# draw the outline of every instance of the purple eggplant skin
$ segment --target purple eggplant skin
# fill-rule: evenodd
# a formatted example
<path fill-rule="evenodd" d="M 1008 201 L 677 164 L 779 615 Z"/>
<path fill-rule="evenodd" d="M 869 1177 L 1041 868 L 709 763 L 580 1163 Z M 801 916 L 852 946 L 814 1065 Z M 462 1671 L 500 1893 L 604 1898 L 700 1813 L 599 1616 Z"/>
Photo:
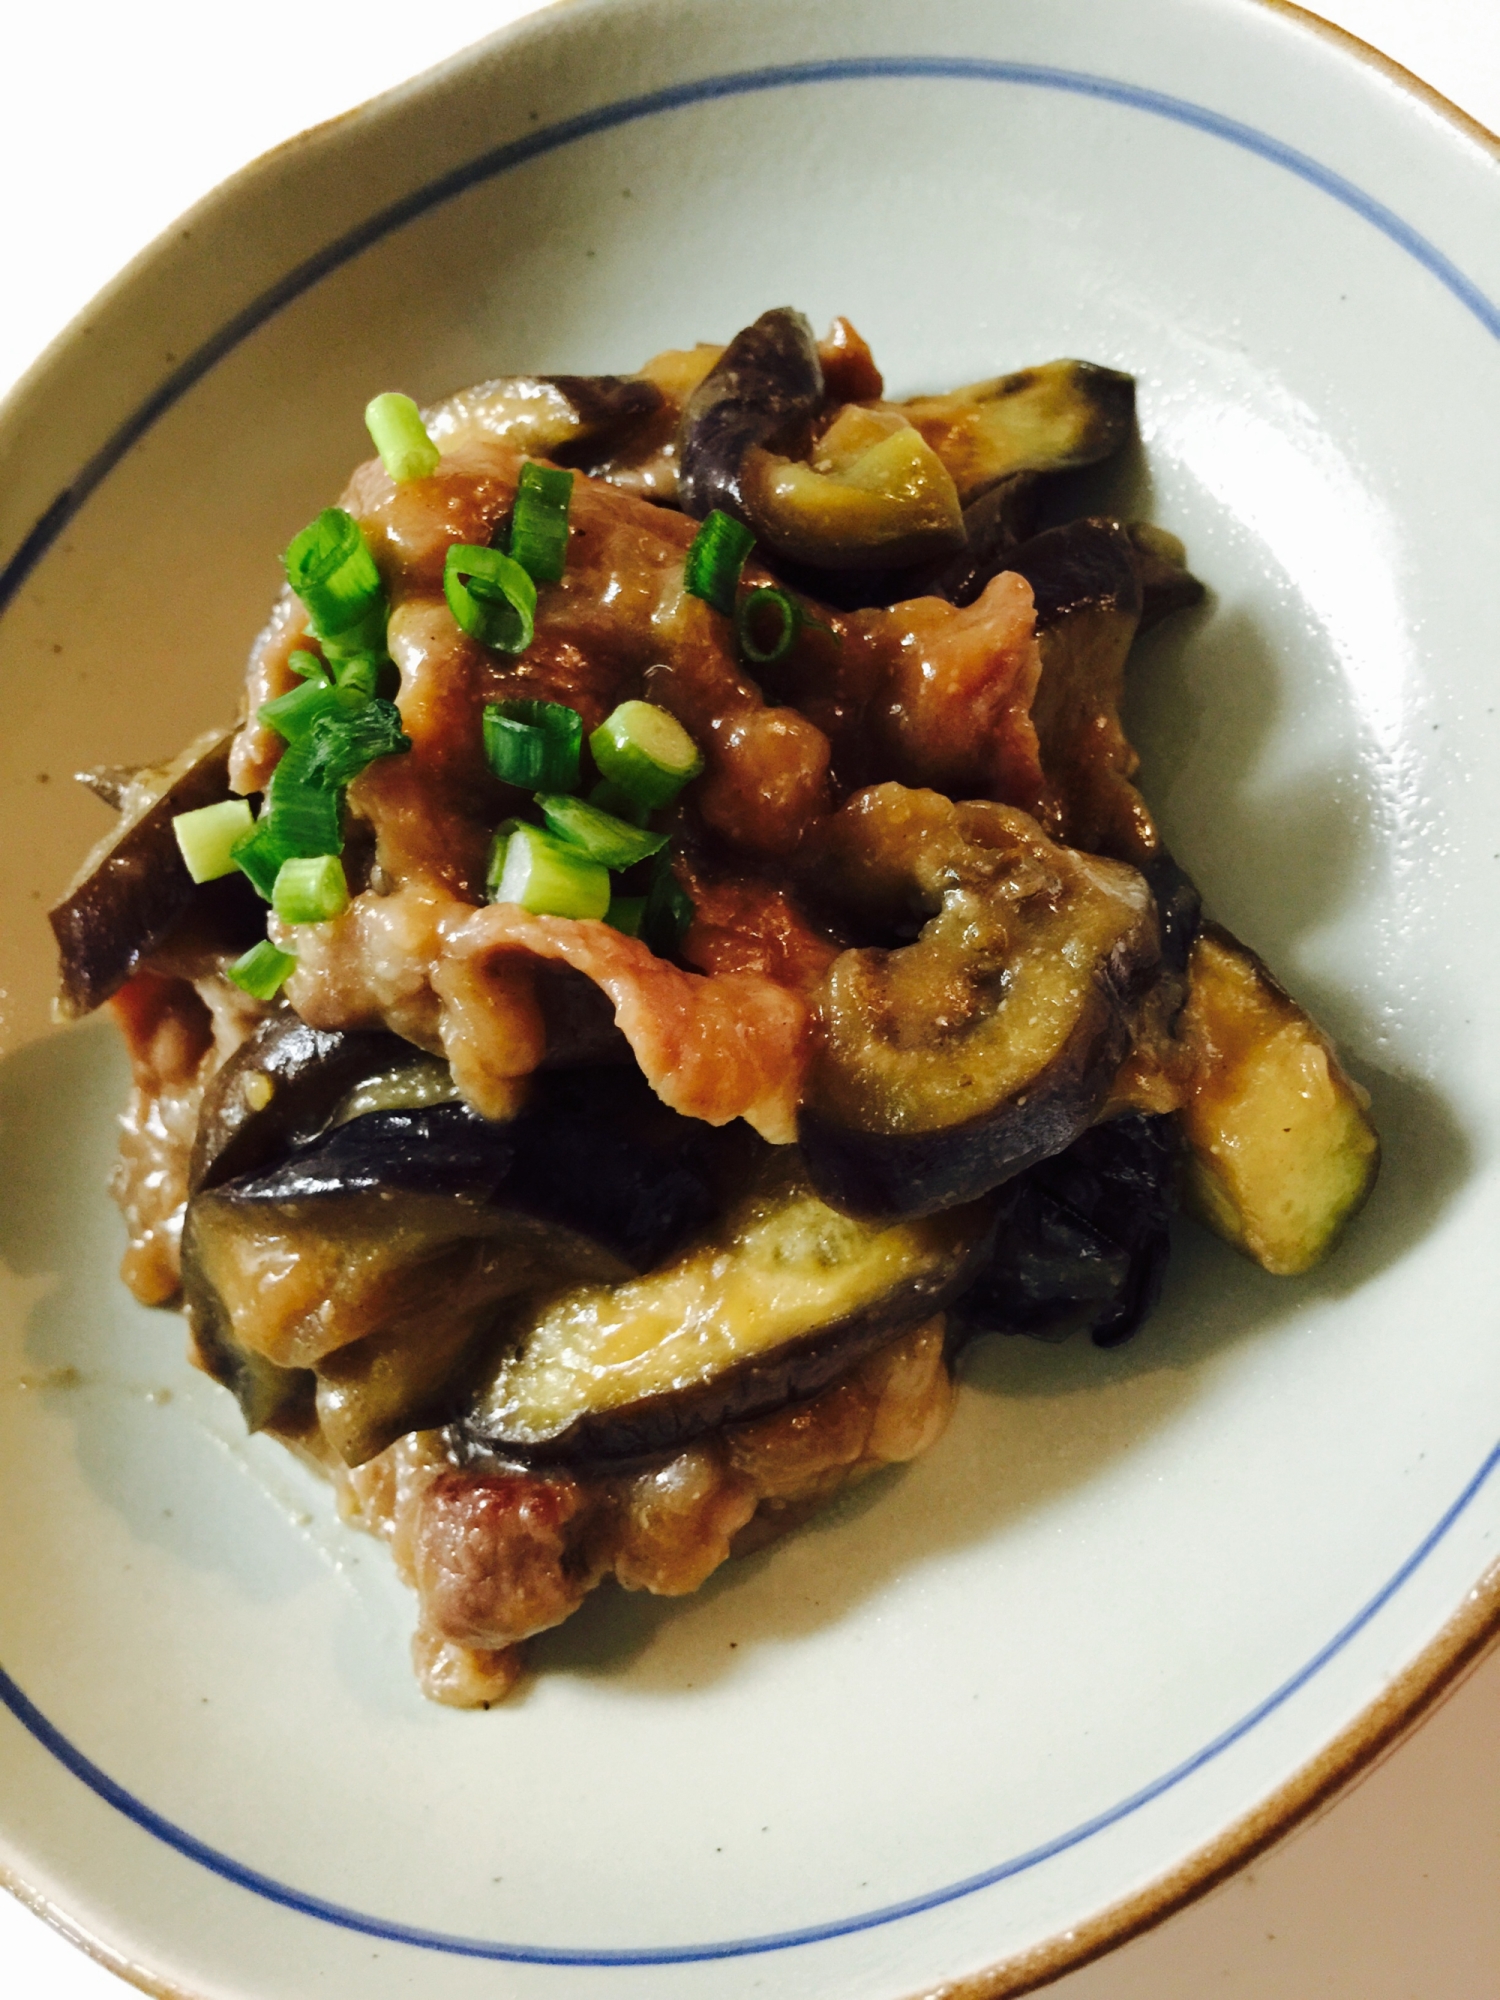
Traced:
<path fill-rule="evenodd" d="M 608 1122 L 559 1091 L 543 1091 L 527 1110 L 505 1125 L 486 1120 L 460 1102 L 368 1113 L 329 1130 L 266 1171 L 221 1184 L 213 1191 L 249 1216 L 258 1204 L 326 1210 L 328 1232 L 337 1234 L 339 1201 L 369 1193 L 447 1196 L 464 1203 L 513 1211 L 595 1241 L 623 1266 L 645 1271 L 711 1219 L 715 1209 L 712 1177 L 691 1134 L 668 1146 L 647 1144 L 622 1103 Z"/>
<path fill-rule="evenodd" d="M 306 1024 L 287 1006 L 262 1021 L 243 1045 L 219 1069 L 205 1093 L 189 1168 L 189 1195 L 255 1172 L 299 1145 L 307 1144 L 323 1129 L 340 1100 L 361 1080 L 422 1056 L 422 1052 L 388 1032 L 321 1031 Z"/>
<path fill-rule="evenodd" d="M 806 317 L 791 307 L 771 309 L 737 335 L 685 405 L 678 438 L 678 504 L 685 513 L 701 519 L 717 508 L 754 527 L 741 486 L 745 458 L 754 447 L 770 445 L 815 416 L 825 400 L 823 375 L 815 335 Z"/>
<path fill-rule="evenodd" d="M 1070 1145 L 1094 1122 L 1133 1040 L 1125 994 L 1106 979 L 1099 982 L 1064 1046 L 1018 1097 L 962 1124 L 919 1132 L 879 1133 L 848 1127 L 805 1103 L 798 1115 L 798 1141 L 812 1179 L 824 1199 L 856 1216 L 902 1218 L 924 1215 L 973 1200 Z"/>
<path fill-rule="evenodd" d="M 557 447 L 551 455 L 559 464 L 585 469 L 617 448 L 627 436 L 661 410 L 664 399 L 660 388 L 648 380 L 633 377 L 557 375 L 542 378 L 568 398 L 577 412 L 580 426 L 578 438 Z"/>
<path fill-rule="evenodd" d="M 1178 1150 L 1171 1118 L 1131 1114 L 1093 1127 L 1064 1152 L 1041 1163 L 1008 1184 L 1000 1193 L 992 1250 L 984 1269 L 952 1310 L 960 1338 L 982 1333 L 1022 1334 L 1053 1341 L 1086 1330 L 1098 1347 L 1119 1346 L 1138 1330 L 1159 1300 L 1168 1264 Z"/>
<path fill-rule="evenodd" d="M 1139 864 L 1156 903 L 1160 929 L 1162 970 L 1167 976 L 1185 981 L 1192 948 L 1203 923 L 1202 900 L 1198 887 L 1163 844 L 1152 859 Z"/>
<path fill-rule="evenodd" d="M 201 934 L 228 949 L 242 949 L 263 933 L 263 908 L 247 880 L 237 874 L 203 886 L 192 883 L 171 828 L 175 815 L 229 798 L 228 755 L 232 732 L 197 738 L 161 775 L 160 788 L 151 787 L 133 808 L 126 789 L 127 818 L 91 851 L 69 891 L 48 914 L 59 951 L 61 982 L 60 1011 L 69 1018 L 81 1018 L 109 999 L 146 960 L 162 947 L 191 914 Z"/>

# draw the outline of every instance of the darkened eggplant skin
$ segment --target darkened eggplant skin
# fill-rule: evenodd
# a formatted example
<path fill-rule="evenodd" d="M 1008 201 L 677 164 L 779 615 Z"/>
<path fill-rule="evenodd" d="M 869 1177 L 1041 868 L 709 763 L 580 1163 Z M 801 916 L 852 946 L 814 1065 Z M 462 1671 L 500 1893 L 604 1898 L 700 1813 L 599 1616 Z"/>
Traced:
<path fill-rule="evenodd" d="M 423 1053 L 392 1034 L 317 1030 L 287 1007 L 265 1019 L 217 1072 L 204 1095 L 189 1171 L 190 1194 L 251 1173 L 320 1133 L 340 1100 L 362 1079 L 406 1061 L 416 1061 Z"/>
<path fill-rule="evenodd" d="M 753 526 L 741 482 L 746 457 L 753 448 L 766 446 L 815 415 L 823 402 L 824 384 L 816 340 L 807 317 L 788 306 L 770 310 L 734 337 L 715 367 L 693 393 L 684 409 L 678 442 L 678 505 L 688 514 L 701 519 L 717 508 Z"/>
<path fill-rule="evenodd" d="M 905 1225 L 859 1225 L 815 1201 L 797 1162 L 782 1157 L 770 1165 L 784 1186 L 768 1200 L 747 1203 L 762 1234 L 753 1251 L 732 1217 L 673 1264 L 634 1284 L 562 1296 L 543 1308 L 538 1320 L 519 1328 L 490 1381 L 479 1388 L 470 1412 L 448 1431 L 452 1449 L 461 1462 L 612 1471 L 681 1451 L 709 1433 L 813 1397 L 870 1353 L 947 1305 L 971 1283 L 989 1253 L 991 1206 L 988 1202 Z M 739 1340 L 730 1333 L 722 1357 L 713 1347 L 726 1337 L 690 1312 L 693 1334 L 680 1353 L 670 1342 L 650 1346 L 636 1330 L 659 1293 L 677 1309 L 683 1273 L 697 1265 L 722 1314 L 744 1313 Z M 529 1375 L 528 1350 L 553 1315 L 565 1328 L 560 1350 L 555 1336 L 547 1349 L 553 1368 L 560 1351 L 568 1364 L 561 1386 L 562 1407 L 536 1402 L 534 1390 L 549 1374 Z M 601 1365 L 589 1329 L 625 1330 L 627 1351 L 639 1361 L 627 1394 L 619 1395 L 618 1366 Z M 847 1272 L 879 1271 L 878 1288 L 829 1311 Z M 798 1275 L 818 1267 L 808 1292 L 798 1291 Z M 799 1302 L 789 1319 L 782 1294 L 788 1285 Z M 899 1239 L 903 1251 L 893 1256 L 885 1246 Z"/>
<path fill-rule="evenodd" d="M 243 1106 L 250 1076 L 272 1079 L 271 1098 L 243 1117 L 216 1108 L 184 1226 L 183 1283 L 190 1323 L 203 1365 L 237 1395 L 250 1428 L 305 1428 L 316 1409 L 325 1441 L 358 1464 L 408 1429 L 440 1423 L 456 1413 L 459 1378 L 509 1298 L 531 1290 L 645 1270 L 707 1224 L 719 1205 L 719 1183 L 747 1142 L 668 1112 L 633 1069 L 614 1068 L 540 1075 L 526 1111 L 505 1125 L 484 1120 L 457 1100 L 359 1112 L 360 1102 L 403 1093 L 403 1078 L 433 1061 L 390 1035 L 330 1036 L 278 1019 L 225 1094 Z M 260 1324 L 254 1297 L 256 1258 L 269 1240 L 285 1255 L 328 1260 L 327 1344 L 316 1354 L 290 1354 L 282 1322 Z M 336 1275 L 341 1260 L 357 1281 Z"/>
<path fill-rule="evenodd" d="M 196 886 L 187 872 L 171 826 L 175 815 L 229 798 L 228 754 L 233 732 L 200 737 L 158 774 L 127 784 L 121 794 L 125 818 L 90 854 L 66 895 L 48 914 L 59 950 L 62 1012 L 73 1019 L 88 1014 L 112 996 L 141 964 L 162 946 L 190 913 L 227 949 L 244 948 L 263 930 L 263 909 L 246 879 L 238 875 Z"/>
<path fill-rule="evenodd" d="M 1139 865 L 1155 899 L 1160 925 L 1162 973 L 1179 979 L 1186 975 L 1193 946 L 1202 924 L 1202 897 L 1196 885 L 1165 846 L 1160 846 L 1155 856 Z"/>
<path fill-rule="evenodd" d="M 1059 1056 L 1030 1079 L 1027 1088 L 972 1119 L 931 1131 L 887 1134 L 860 1130 L 805 1103 L 798 1115 L 798 1141 L 814 1182 L 830 1201 L 856 1215 L 896 1217 L 929 1214 L 971 1200 L 1067 1147 L 1097 1114 L 1132 1042 L 1128 1016 L 1119 994 L 1103 982 L 1092 991 Z"/>
<path fill-rule="evenodd" d="M 961 1335 L 993 1332 L 1059 1339 L 1085 1329 L 1099 1347 L 1118 1346 L 1136 1332 L 1159 1300 L 1168 1262 L 1178 1148 L 1172 1119 L 1132 1114 L 1093 1127 L 1059 1155 L 1042 1162 L 1008 1184 L 999 1194 L 993 1247 L 984 1269 L 952 1309 Z"/>
<path fill-rule="evenodd" d="M 576 439 L 558 446 L 553 454 L 557 463 L 586 469 L 619 447 L 622 441 L 659 411 L 664 401 L 660 388 L 648 381 L 635 377 L 559 375 L 543 378 L 566 397 L 576 411 L 579 430 Z"/>
<path fill-rule="evenodd" d="M 1096 1119 L 1133 1038 L 1132 1011 L 1159 970 L 1158 920 L 1148 886 L 1137 870 L 1058 846 L 1024 812 L 987 803 L 954 804 L 940 795 L 888 785 L 857 794 L 816 833 L 804 852 L 808 881 L 856 935 L 919 934 L 913 944 L 856 946 L 834 960 L 818 997 L 822 1032 L 799 1117 L 799 1142 L 815 1186 L 825 1199 L 857 1216 L 915 1216 L 972 1200 L 1068 1145 Z"/>

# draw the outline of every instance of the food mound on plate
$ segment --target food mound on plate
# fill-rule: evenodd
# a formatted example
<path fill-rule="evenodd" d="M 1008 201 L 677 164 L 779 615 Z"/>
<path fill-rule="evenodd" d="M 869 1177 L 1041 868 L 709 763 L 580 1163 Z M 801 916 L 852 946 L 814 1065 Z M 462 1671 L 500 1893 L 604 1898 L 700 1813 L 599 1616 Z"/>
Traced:
<path fill-rule="evenodd" d="M 425 412 L 389 393 L 366 412 L 379 454 L 286 550 L 288 586 L 250 657 L 246 720 L 157 770 L 90 774 L 121 818 L 55 912 L 66 1012 L 113 1006 L 135 1075 L 113 1187 L 130 1229 L 124 1278 L 143 1301 L 185 1300 L 196 1360 L 236 1395 L 250 1429 L 271 1431 L 333 1478 L 346 1516 L 387 1539 L 421 1606 L 414 1659 L 429 1696 L 486 1705 L 514 1685 L 525 1639 L 562 1621 L 601 1580 L 673 1595 L 794 1525 L 847 1483 L 928 1449 L 944 1428 L 961 1344 L 986 1333 L 1128 1339 L 1160 1294 L 1175 1198 L 1272 1273 L 1309 1269 L 1369 1191 L 1379 1152 L 1364 1104 L 1324 1035 L 1244 944 L 1209 922 L 1138 791 L 1119 704 L 1136 633 L 1203 596 L 1174 537 L 1148 524 L 1066 515 L 1064 474 L 1116 454 L 1134 435 L 1132 378 L 1068 360 L 897 403 L 847 321 L 820 344 L 799 312 L 774 309 L 729 342 L 660 354 L 633 377 L 519 377 L 487 382 Z"/>

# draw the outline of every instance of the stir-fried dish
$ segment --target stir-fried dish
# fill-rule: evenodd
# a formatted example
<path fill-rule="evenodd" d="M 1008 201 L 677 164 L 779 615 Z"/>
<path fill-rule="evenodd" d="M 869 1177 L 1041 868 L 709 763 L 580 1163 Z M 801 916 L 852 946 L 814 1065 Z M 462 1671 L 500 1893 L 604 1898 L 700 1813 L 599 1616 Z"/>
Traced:
<path fill-rule="evenodd" d="M 285 552 L 288 584 L 251 656 L 244 718 L 158 770 L 88 774 L 121 816 L 53 915 L 68 1013 L 109 1003 L 129 1045 L 134 1080 L 113 1187 L 130 1231 L 123 1276 L 142 1301 L 185 1303 L 196 1361 L 236 1395 L 250 1429 L 270 1431 L 332 1477 L 347 1517 L 386 1538 L 419 1603 L 415 1666 L 434 1699 L 488 1705 L 516 1682 L 525 1639 L 564 1620 L 602 1580 L 673 1595 L 787 1529 L 852 1480 L 925 1451 L 943 1430 L 962 1344 L 989 1333 L 1128 1339 L 1159 1298 L 1177 1200 L 1272 1273 L 1308 1270 L 1367 1194 L 1379 1157 L 1365 1102 L 1324 1035 L 1246 946 L 1211 922 L 1138 791 L 1120 701 L 1135 636 L 1203 597 L 1173 536 L 1144 523 L 1068 515 L 1069 474 L 1118 453 L 1135 435 L 1132 379 L 1069 360 L 898 403 L 847 321 L 820 344 L 799 312 L 774 309 L 728 343 L 660 354 L 633 376 L 497 379 L 426 410 L 386 393 L 366 413 L 378 453 Z"/>

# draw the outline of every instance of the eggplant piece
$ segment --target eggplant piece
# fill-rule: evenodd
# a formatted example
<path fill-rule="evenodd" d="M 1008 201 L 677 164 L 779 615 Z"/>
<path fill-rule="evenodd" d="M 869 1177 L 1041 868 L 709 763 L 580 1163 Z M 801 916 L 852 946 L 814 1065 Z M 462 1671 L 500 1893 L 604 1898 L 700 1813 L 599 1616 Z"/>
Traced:
<path fill-rule="evenodd" d="M 795 1155 L 781 1152 L 768 1161 L 758 1184 L 709 1233 L 672 1261 L 636 1281 L 578 1285 L 541 1305 L 523 1322 L 451 1437 L 460 1459 L 615 1469 L 633 1461 L 678 1451 L 709 1431 L 812 1397 L 870 1352 L 937 1311 L 969 1283 L 989 1242 L 990 1206 L 984 1203 L 897 1225 L 860 1223 L 820 1201 Z"/>
<path fill-rule="evenodd" d="M 1132 778 L 1140 760 L 1120 721 L 1126 661 L 1140 622 L 1143 594 L 1133 546 L 1125 530 L 1110 519 L 1082 519 L 1038 535 L 1005 557 L 1003 566 L 1027 578 L 1034 595 L 1042 669 L 1031 711 L 1048 790 L 1041 814 L 1050 831 L 1067 843 L 1143 866 L 1156 855 L 1159 843 L 1153 820 Z"/>
<path fill-rule="evenodd" d="M 109 999 L 144 962 L 159 950 L 191 914 L 202 944 L 228 952 L 242 950 L 263 933 L 263 907 L 245 878 L 237 874 L 200 886 L 191 881 L 171 827 L 174 816 L 231 797 L 227 762 L 232 733 L 210 732 L 195 739 L 167 767 L 132 774 L 121 793 L 122 819 L 89 853 L 69 889 L 48 915 L 59 950 L 61 982 L 60 1011 L 69 1018 L 81 1018 Z"/>
<path fill-rule="evenodd" d="M 497 378 L 453 395 L 424 413 L 431 438 L 449 449 L 471 436 L 504 441 L 531 456 L 548 458 L 565 465 L 584 464 L 621 446 L 631 434 L 646 427 L 663 407 L 662 391 L 653 383 L 636 377 L 559 375 Z"/>
<path fill-rule="evenodd" d="M 834 960 L 819 995 L 823 1033 L 799 1115 L 799 1139 L 814 1185 L 826 1199 L 856 1215 L 912 1217 L 972 1200 L 1068 1145 L 1095 1121 L 1130 1044 L 1132 1010 L 1159 966 L 1158 919 L 1150 889 L 1134 868 L 1056 845 L 1019 809 L 882 785 L 858 794 L 810 837 L 803 866 L 809 889 L 866 932 L 896 937 L 920 924 L 914 944 L 852 948 Z"/>
<path fill-rule="evenodd" d="M 823 404 L 824 386 L 816 340 L 806 316 L 789 307 L 769 310 L 735 337 L 686 403 L 678 439 L 678 501 L 684 512 L 701 519 L 717 508 L 756 528 L 744 483 L 747 458 L 810 422 Z"/>
<path fill-rule="evenodd" d="M 1192 608 L 1204 601 L 1206 594 L 1203 584 L 1187 569 L 1185 547 L 1179 538 L 1149 522 L 1137 521 L 1127 524 L 1126 531 L 1130 539 L 1142 590 L 1142 609 L 1137 633 L 1144 633 L 1176 611 Z"/>
<path fill-rule="evenodd" d="M 343 1037 L 321 1050 L 286 1032 L 278 1073 L 259 1050 L 255 1073 L 282 1076 L 268 1104 L 229 1130 L 189 1202 L 184 1231 L 184 1287 L 192 1329 L 205 1365 L 239 1395 L 251 1426 L 280 1422 L 305 1403 L 304 1377 L 311 1370 L 323 1438 L 351 1464 L 363 1462 L 405 1432 L 455 1415 L 459 1380 L 515 1298 L 586 1279 L 614 1280 L 649 1267 L 706 1224 L 718 1207 L 718 1178 L 744 1142 L 678 1117 L 662 1106 L 637 1072 L 611 1069 L 540 1077 L 526 1111 L 505 1125 L 483 1120 L 459 1101 L 432 1101 L 442 1067 L 413 1049 L 393 1068 L 381 1067 L 396 1037 Z M 256 1164 L 230 1179 L 222 1168 L 249 1159 Z M 325 1128 L 309 1140 L 298 1135 L 318 1116 Z"/>
<path fill-rule="evenodd" d="M 964 507 L 1005 476 L 1021 471 L 1058 472 L 1089 466 L 1115 454 L 1132 438 L 1135 426 L 1135 383 L 1130 375 L 1079 360 L 1057 360 L 937 395 L 910 399 L 895 406 L 922 435 L 952 475 Z"/>
<path fill-rule="evenodd" d="M 424 1059 L 424 1052 L 388 1032 L 319 1031 L 304 1022 L 288 1007 L 266 1018 L 216 1073 L 204 1095 L 189 1170 L 189 1194 L 249 1175 L 290 1150 L 310 1142 L 326 1127 L 339 1103 L 360 1081 Z"/>
<path fill-rule="evenodd" d="M 1154 1308 L 1162 1290 L 1169 1254 L 1178 1145 L 1171 1118 L 1131 1114 L 1093 1127 L 1062 1153 L 1031 1168 L 1000 1191 L 993 1250 L 983 1271 L 954 1309 L 962 1329 L 969 1333 L 994 1332 L 1057 1340 L 1086 1329 L 1097 1346 L 1112 1347 L 1130 1339 Z"/>
<path fill-rule="evenodd" d="M 1177 1030 L 1191 1057 L 1185 1099 L 1176 1116 L 1188 1149 L 1184 1198 L 1203 1222 L 1274 1275 L 1300 1275 L 1322 1260 L 1371 1191 L 1378 1172 L 1381 1147 L 1367 1114 L 1368 1094 L 1343 1071 L 1332 1043 L 1251 950 L 1215 924 L 1205 925 L 1191 952 L 1188 995 Z"/>

